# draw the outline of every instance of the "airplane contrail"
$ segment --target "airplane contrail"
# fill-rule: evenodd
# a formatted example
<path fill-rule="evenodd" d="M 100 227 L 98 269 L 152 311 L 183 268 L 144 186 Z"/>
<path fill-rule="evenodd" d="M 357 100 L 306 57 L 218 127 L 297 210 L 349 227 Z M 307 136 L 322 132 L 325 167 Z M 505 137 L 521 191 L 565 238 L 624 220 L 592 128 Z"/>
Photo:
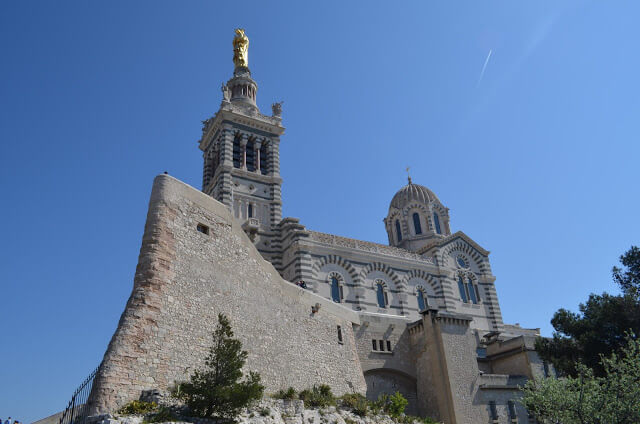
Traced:
<path fill-rule="evenodd" d="M 485 61 L 483 66 L 476 86 L 478 86 L 482 79 L 484 74 L 490 58 L 492 53 L 492 49 L 490 49 L 490 50 Z"/>

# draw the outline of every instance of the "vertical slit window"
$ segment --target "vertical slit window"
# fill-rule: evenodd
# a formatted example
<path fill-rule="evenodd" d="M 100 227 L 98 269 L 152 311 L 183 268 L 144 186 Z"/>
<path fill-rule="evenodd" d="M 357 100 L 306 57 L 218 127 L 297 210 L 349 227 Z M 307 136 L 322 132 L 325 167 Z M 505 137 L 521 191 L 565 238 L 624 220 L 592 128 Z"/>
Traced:
<path fill-rule="evenodd" d="M 341 345 L 343 342 L 343 338 L 341 326 L 337 326 L 338 343 L 339 342 Z"/>
<path fill-rule="evenodd" d="M 386 307 L 386 305 L 385 298 L 386 298 L 384 289 L 382 284 L 378 283 L 376 288 L 377 292 L 377 298 L 378 306 L 382 308 Z"/>
<path fill-rule="evenodd" d="M 498 418 L 496 403 L 495 401 L 490 401 L 489 404 L 491 417 L 493 421 L 497 422 Z"/>
<path fill-rule="evenodd" d="M 461 300 L 466 303 L 468 301 L 467 298 L 465 287 L 462 276 L 460 276 L 458 280 L 458 284 Z"/>
<path fill-rule="evenodd" d="M 413 220 L 415 232 L 416 235 L 422 234 L 420 219 L 420 217 L 418 213 L 413 213 Z"/>
<path fill-rule="evenodd" d="M 422 290 L 418 290 L 417 296 L 418 306 L 419 311 L 422 311 L 426 309 L 426 304 L 425 300 L 424 293 Z"/>
<path fill-rule="evenodd" d="M 397 238 L 398 242 L 402 241 L 402 234 L 400 224 L 398 220 L 396 220 L 395 223 Z"/>
<path fill-rule="evenodd" d="M 384 345 L 384 341 L 382 340 L 377 341 L 379 342 L 379 349 L 380 351 L 384 351 L 385 350 Z"/>
<path fill-rule="evenodd" d="M 473 281 L 470 279 L 468 281 L 468 290 L 470 299 L 472 303 L 477 304 L 476 291 L 475 293 Z"/>
<path fill-rule="evenodd" d="M 377 342 L 374 338 L 372 341 L 372 349 L 375 351 L 377 351 Z"/>
<path fill-rule="evenodd" d="M 508 406 L 509 416 L 512 422 L 516 422 L 517 418 L 516 410 L 515 408 L 515 404 L 513 400 L 509 400 L 508 402 Z"/>
<path fill-rule="evenodd" d="M 434 224 L 435 228 L 437 234 L 442 234 L 441 229 L 439 218 L 437 214 L 435 212 L 433 216 L 434 220 Z"/>
<path fill-rule="evenodd" d="M 340 291 L 341 293 L 339 282 L 337 278 L 333 277 L 331 279 L 331 288 L 332 298 L 334 302 L 339 303 L 341 302 L 341 298 Z"/>
<path fill-rule="evenodd" d="M 392 351 L 391 347 L 391 343 L 390 340 L 387 340 L 386 343 L 387 351 L 391 352 Z"/>
<path fill-rule="evenodd" d="M 254 205 L 250 204 L 248 206 L 248 218 L 253 218 L 253 206 Z"/>

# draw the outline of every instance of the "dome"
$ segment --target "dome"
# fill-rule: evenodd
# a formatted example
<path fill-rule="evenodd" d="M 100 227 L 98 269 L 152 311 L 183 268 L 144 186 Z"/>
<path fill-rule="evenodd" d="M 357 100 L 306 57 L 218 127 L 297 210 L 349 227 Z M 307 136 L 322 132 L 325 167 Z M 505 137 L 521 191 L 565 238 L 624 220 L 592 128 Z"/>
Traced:
<path fill-rule="evenodd" d="M 402 209 L 407 205 L 413 201 L 416 201 L 425 204 L 435 201 L 439 201 L 436 195 L 430 190 L 428 188 L 421 185 L 413 184 L 410 180 L 407 185 L 401 188 L 394 196 L 390 204 L 390 208 Z"/>

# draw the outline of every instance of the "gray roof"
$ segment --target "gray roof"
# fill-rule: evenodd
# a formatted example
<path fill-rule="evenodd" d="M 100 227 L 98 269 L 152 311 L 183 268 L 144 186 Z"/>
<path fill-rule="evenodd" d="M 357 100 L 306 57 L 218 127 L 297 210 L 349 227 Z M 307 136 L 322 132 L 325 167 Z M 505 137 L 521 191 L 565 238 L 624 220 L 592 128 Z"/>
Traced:
<path fill-rule="evenodd" d="M 413 201 L 416 201 L 425 204 L 435 201 L 439 201 L 436 195 L 429 189 L 423 186 L 409 182 L 410 183 L 403 187 L 394 195 L 389 208 L 403 209 L 407 205 Z"/>

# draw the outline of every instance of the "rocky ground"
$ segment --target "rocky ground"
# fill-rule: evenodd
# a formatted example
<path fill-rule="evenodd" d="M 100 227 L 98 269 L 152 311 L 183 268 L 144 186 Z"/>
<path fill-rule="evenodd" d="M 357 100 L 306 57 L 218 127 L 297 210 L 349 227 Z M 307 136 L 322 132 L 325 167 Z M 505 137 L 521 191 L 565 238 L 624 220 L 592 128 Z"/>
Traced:
<path fill-rule="evenodd" d="M 391 417 L 384 415 L 361 417 L 346 409 L 331 407 L 316 409 L 306 409 L 303 401 L 299 400 L 264 399 L 255 405 L 243 411 L 235 421 L 239 424 L 398 424 Z M 109 414 L 90 418 L 86 424 L 142 424 L 145 417 L 138 415 L 127 415 Z M 181 422 L 199 424 L 214 424 L 216 421 L 197 418 L 184 418 L 173 422 Z"/>

